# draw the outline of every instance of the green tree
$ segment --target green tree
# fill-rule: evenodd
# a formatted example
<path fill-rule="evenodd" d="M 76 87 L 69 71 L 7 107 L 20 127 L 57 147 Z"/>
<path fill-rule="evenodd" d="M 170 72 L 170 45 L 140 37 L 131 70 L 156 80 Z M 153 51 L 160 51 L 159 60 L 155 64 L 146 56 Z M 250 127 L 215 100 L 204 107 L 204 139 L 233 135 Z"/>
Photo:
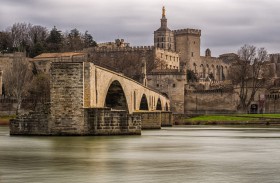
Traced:
<path fill-rule="evenodd" d="M 67 33 L 66 42 L 66 50 L 69 51 L 75 51 L 82 50 L 83 48 L 83 43 L 81 34 L 78 29 L 74 28 L 76 29 L 72 29 L 68 35 Z"/>
<path fill-rule="evenodd" d="M 47 51 L 50 52 L 60 52 L 62 48 L 63 37 L 60 30 L 56 30 L 58 29 L 54 26 L 55 27 L 51 30 L 49 35 L 46 40 L 47 46 Z"/>
<path fill-rule="evenodd" d="M 187 81 L 190 82 L 188 81 L 194 82 L 198 81 L 198 79 L 195 73 L 193 73 L 195 72 L 191 70 L 187 70 Z"/>
<path fill-rule="evenodd" d="M 10 37 L 10 32 L 2 31 L 4 32 L 0 32 L 0 52 L 3 53 L 8 53 L 13 51 L 12 43 Z"/>
<path fill-rule="evenodd" d="M 84 35 L 84 48 L 92 47 L 96 47 L 97 45 L 97 44 L 93 39 L 92 35 L 87 32 L 89 31 L 86 31 Z"/>
<path fill-rule="evenodd" d="M 30 57 L 34 57 L 46 51 L 46 45 L 47 45 L 46 41 L 48 34 L 47 28 L 43 27 L 39 25 L 35 25 L 37 26 L 32 26 L 29 33 L 30 34 L 31 42 L 31 46 L 29 55 Z"/>

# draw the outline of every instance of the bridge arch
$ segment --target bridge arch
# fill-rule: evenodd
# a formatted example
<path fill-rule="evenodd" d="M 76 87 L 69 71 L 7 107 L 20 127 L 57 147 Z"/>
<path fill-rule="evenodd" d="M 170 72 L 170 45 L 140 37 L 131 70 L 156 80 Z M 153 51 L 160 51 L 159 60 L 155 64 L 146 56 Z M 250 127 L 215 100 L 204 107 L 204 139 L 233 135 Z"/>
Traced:
<path fill-rule="evenodd" d="M 115 80 L 110 83 L 110 84 L 107 91 L 104 104 L 104 107 L 107 107 L 118 110 L 124 110 L 129 111 L 128 106 L 128 105 L 125 93 L 123 88 L 120 82 L 116 80 Z"/>
<path fill-rule="evenodd" d="M 141 98 L 139 109 L 140 110 L 149 110 L 148 102 L 147 97 L 144 93 Z"/>
<path fill-rule="evenodd" d="M 158 98 L 156 108 L 156 110 L 162 110 L 162 106 L 160 98 Z"/>
<path fill-rule="evenodd" d="M 168 103 L 166 101 L 165 107 L 165 111 L 169 111 Z"/>

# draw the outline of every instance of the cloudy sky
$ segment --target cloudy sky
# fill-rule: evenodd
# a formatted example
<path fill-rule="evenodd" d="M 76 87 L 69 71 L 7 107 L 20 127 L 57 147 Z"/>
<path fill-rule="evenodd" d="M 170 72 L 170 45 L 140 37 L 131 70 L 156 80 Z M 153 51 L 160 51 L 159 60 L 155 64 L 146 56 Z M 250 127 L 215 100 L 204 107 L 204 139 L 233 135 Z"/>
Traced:
<path fill-rule="evenodd" d="M 206 48 L 210 48 L 214 56 L 228 52 L 235 52 L 245 43 L 267 48 L 270 53 L 276 53 L 280 52 L 280 0 L 137 0 L 36 0 L 0 0 L 0 30 L 3 30 L 14 23 L 19 22 L 31 23 L 35 25 L 41 25 L 50 29 L 54 26 L 63 31 L 75 28 L 83 32 L 87 30 L 91 33 L 97 42 L 105 42 L 112 41 L 116 38 L 123 38 L 133 46 L 148 45 L 153 45 L 153 31 L 160 27 L 161 10 L 162 6 L 165 5 L 168 22 L 168 28 L 173 29 L 193 28 L 202 30 L 201 45 L 202 54 Z"/>

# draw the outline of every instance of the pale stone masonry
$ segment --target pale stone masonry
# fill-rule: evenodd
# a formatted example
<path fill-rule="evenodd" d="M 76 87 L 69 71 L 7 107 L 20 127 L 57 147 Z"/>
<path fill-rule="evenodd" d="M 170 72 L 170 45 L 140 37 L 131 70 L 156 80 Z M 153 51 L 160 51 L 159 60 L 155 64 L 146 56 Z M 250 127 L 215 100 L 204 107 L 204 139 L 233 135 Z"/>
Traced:
<path fill-rule="evenodd" d="M 20 116 L 10 122 L 10 134 L 13 135 L 141 135 L 141 128 L 160 128 L 162 123 L 172 125 L 172 114 L 169 110 L 170 102 L 164 95 L 158 93 L 135 81 L 120 74 L 94 65 L 88 62 L 52 62 L 50 72 L 50 104 L 42 109 L 32 112 L 28 115 Z M 151 122 L 151 115 L 156 121 Z"/>

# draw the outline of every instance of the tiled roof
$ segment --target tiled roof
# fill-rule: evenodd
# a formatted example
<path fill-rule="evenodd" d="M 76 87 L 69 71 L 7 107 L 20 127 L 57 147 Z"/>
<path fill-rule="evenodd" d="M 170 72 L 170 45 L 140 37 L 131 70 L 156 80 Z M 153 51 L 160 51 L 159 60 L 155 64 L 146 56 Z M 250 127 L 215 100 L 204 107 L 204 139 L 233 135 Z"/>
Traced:
<path fill-rule="evenodd" d="M 80 55 L 85 55 L 85 53 L 77 52 L 65 52 L 63 53 L 43 53 L 35 57 L 34 58 L 34 59 L 47 58 L 53 58 L 64 57 L 68 57 Z"/>

